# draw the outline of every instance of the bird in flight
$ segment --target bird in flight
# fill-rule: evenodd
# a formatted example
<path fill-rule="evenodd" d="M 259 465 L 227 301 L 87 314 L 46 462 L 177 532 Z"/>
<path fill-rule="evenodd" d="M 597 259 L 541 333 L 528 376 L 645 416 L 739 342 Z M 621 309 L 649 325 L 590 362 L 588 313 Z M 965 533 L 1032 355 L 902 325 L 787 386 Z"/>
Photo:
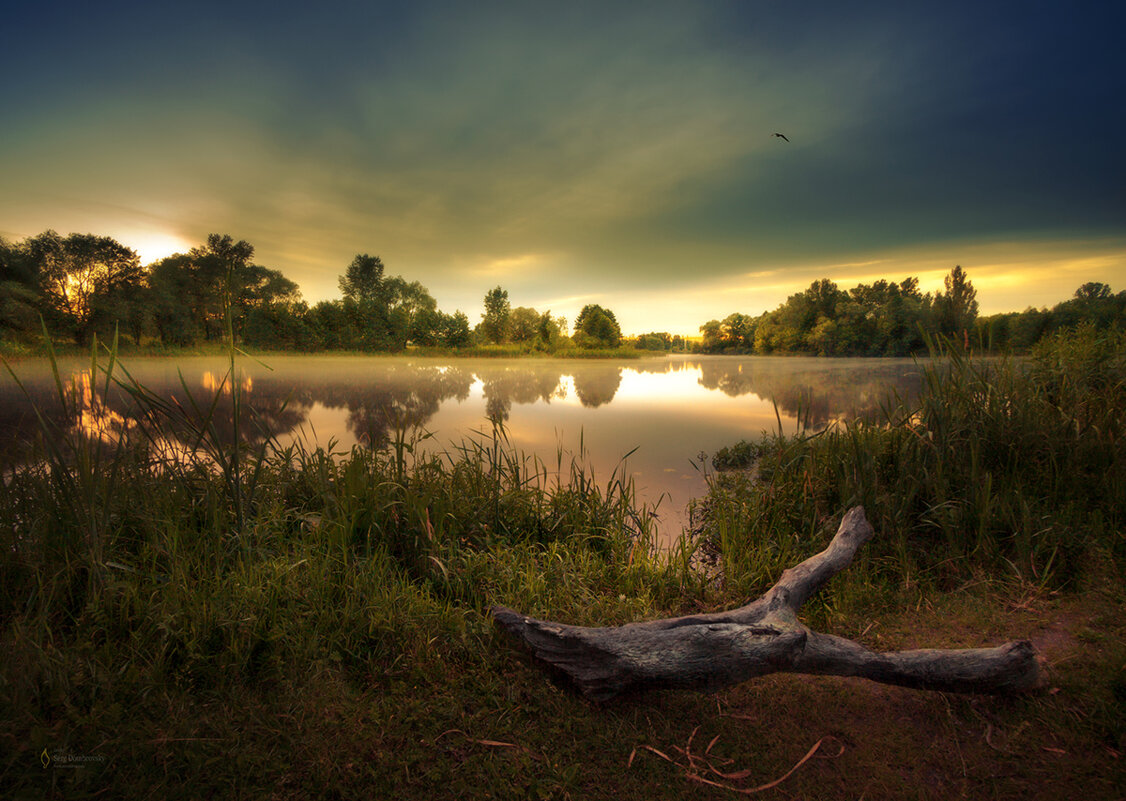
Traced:
<path fill-rule="evenodd" d="M 777 137 L 782 139 L 788 142 L 790 141 L 784 134 L 776 132 L 772 134 L 773 137 Z"/>

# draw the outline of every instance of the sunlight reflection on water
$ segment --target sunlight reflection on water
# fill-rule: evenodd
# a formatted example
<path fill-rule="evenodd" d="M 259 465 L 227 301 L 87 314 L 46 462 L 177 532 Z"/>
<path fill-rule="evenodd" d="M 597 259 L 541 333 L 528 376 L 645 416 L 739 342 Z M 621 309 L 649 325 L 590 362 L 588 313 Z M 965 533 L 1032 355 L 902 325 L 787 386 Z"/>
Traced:
<path fill-rule="evenodd" d="M 774 401 L 785 432 L 797 430 L 799 413 L 816 429 L 835 419 L 875 413 L 890 389 L 909 394 L 917 388 L 919 368 L 911 359 L 831 359 L 771 357 L 675 356 L 616 361 L 536 359 L 436 359 L 316 355 L 267 357 L 268 368 L 252 360 L 241 359 L 239 383 L 256 416 L 240 423 L 244 435 L 260 424 L 283 445 L 298 440 L 346 451 L 356 444 L 384 444 L 397 426 L 419 426 L 435 435 L 426 447 L 443 450 L 502 421 L 512 447 L 534 454 L 552 469 L 562 448 L 565 467 L 578 452 L 603 483 L 626 455 L 636 448 L 626 466 L 643 500 L 658 505 L 663 537 L 676 537 L 685 523 L 687 502 L 704 491 L 703 475 L 693 463 L 701 451 L 709 453 L 741 439 L 751 439 L 778 427 Z M 184 395 L 177 370 L 199 403 L 214 398 L 227 367 L 223 358 L 153 359 L 127 360 L 128 371 L 142 384 L 161 395 Z M 128 403 L 113 392 L 102 403 L 90 395 L 89 361 L 62 364 L 84 394 L 82 424 L 105 434 L 128 426 Z M 27 439 L 38 427 L 31 405 L 7 375 L 0 383 L 0 432 L 8 443 Z M 51 414 L 54 383 L 45 365 L 27 361 L 16 370 L 42 414 Z M 217 426 L 233 433 L 230 402 L 219 398 Z"/>

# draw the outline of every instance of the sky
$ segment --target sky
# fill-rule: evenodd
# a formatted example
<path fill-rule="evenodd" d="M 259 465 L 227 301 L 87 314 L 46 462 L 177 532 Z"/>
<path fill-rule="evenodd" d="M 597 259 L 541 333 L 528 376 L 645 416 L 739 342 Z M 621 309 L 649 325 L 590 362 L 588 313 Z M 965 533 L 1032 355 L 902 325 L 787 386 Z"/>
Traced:
<path fill-rule="evenodd" d="M 121 3 L 109 1 L 13 4 L 0 17 L 0 234 L 13 241 L 48 230 L 113 236 L 149 261 L 202 244 L 209 233 L 226 233 L 255 245 L 255 261 L 296 280 L 309 303 L 339 297 L 337 279 L 358 252 L 381 256 L 388 273 L 423 282 L 445 311 L 464 310 L 475 324 L 489 288 L 503 286 L 511 303 L 574 318 L 585 303 L 613 309 L 625 332 L 697 333 L 701 323 L 736 312 L 760 315 L 822 277 L 842 286 L 919 276 L 923 290 L 936 290 L 955 263 L 966 268 L 984 314 L 1060 303 L 1088 280 L 1126 287 L 1126 4 L 1114 2 L 802 2 L 798 0 L 579 2 L 265 2 Z"/>

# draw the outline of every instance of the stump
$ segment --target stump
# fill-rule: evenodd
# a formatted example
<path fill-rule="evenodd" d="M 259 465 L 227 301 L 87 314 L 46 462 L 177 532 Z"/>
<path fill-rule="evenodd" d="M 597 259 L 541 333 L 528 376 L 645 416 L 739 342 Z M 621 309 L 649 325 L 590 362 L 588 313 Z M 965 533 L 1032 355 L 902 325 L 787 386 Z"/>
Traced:
<path fill-rule="evenodd" d="M 779 581 L 758 599 L 731 611 L 656 620 L 613 627 L 581 627 L 539 620 L 498 605 L 490 610 L 497 624 L 524 644 L 544 668 L 560 671 L 590 698 L 603 701 L 626 691 L 672 688 L 712 691 L 769 673 L 784 672 L 858 677 L 919 689 L 974 693 L 1014 693 L 1032 690 L 1043 685 L 1042 669 L 1032 644 L 1024 639 L 991 648 L 944 650 L 928 649 L 883 653 L 873 652 L 851 640 L 810 630 L 796 618 L 799 608 L 834 575 L 848 566 L 858 550 L 874 533 L 860 505 L 845 513 L 837 533 L 824 551 L 783 572 Z"/>

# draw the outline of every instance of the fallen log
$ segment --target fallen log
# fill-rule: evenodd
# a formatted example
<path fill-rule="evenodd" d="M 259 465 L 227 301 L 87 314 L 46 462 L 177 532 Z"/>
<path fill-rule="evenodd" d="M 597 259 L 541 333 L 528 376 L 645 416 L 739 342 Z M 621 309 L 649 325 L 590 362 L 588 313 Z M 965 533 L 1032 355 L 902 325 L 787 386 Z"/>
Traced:
<path fill-rule="evenodd" d="M 1017 693 L 1041 687 L 1044 678 L 1035 650 L 1028 641 L 1016 641 L 992 648 L 944 650 L 927 649 L 885 653 L 872 652 L 852 640 L 811 631 L 798 620 L 797 611 L 827 581 L 850 564 L 859 548 L 874 535 L 861 506 L 848 510 L 827 549 L 784 571 L 779 581 L 759 598 L 735 610 L 634 623 L 613 627 L 581 627 L 535 619 L 498 605 L 490 610 L 497 624 L 526 646 L 543 667 L 564 675 L 591 699 L 605 700 L 624 692 L 660 688 L 676 688 L 712 691 L 773 672 L 852 676 L 919 689 L 974 693 Z"/>

